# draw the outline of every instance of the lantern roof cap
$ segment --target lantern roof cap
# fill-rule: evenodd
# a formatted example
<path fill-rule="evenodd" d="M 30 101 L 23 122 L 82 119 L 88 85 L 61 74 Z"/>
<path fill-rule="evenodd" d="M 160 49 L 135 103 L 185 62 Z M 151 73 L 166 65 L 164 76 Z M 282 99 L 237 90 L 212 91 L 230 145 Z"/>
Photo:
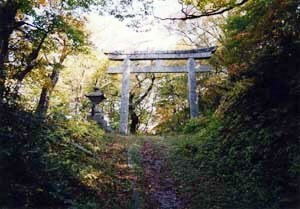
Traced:
<path fill-rule="evenodd" d="M 104 95 L 100 90 L 98 87 L 94 87 L 94 92 L 92 92 L 85 95 L 88 97 L 99 97 L 103 96 L 104 98 Z"/>

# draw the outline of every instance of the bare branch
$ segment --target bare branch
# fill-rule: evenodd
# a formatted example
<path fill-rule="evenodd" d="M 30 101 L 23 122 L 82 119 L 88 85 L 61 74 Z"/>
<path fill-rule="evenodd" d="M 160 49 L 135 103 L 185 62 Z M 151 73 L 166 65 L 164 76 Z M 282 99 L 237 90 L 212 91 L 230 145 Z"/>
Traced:
<path fill-rule="evenodd" d="M 47 30 L 40 27 L 36 25 L 34 25 L 30 23 L 28 23 L 24 21 L 20 21 L 16 22 L 16 23 L 14 27 L 14 29 L 18 29 L 22 26 L 26 25 L 39 30 L 45 32 L 43 33 L 48 33 L 48 32 Z"/>
<path fill-rule="evenodd" d="M 139 98 L 138 98 L 134 104 L 134 106 L 137 106 L 138 105 L 145 99 L 152 89 L 154 84 L 154 82 L 156 78 L 153 73 L 152 75 L 151 73 L 151 83 L 145 93 Z"/>
<path fill-rule="evenodd" d="M 195 14 L 195 12 L 191 13 L 192 9 L 188 10 L 189 9 L 184 10 L 186 9 L 182 6 L 181 12 L 184 14 L 184 17 L 170 17 L 164 18 L 155 16 L 155 18 L 157 18 L 161 20 L 181 20 L 183 21 L 192 19 L 196 19 L 204 17 L 219 15 L 223 14 L 224 13 L 242 5 L 249 1 L 250 0 L 243 0 L 240 2 L 229 6 L 224 8 L 224 7 L 211 10 L 208 10 L 201 14 Z"/>

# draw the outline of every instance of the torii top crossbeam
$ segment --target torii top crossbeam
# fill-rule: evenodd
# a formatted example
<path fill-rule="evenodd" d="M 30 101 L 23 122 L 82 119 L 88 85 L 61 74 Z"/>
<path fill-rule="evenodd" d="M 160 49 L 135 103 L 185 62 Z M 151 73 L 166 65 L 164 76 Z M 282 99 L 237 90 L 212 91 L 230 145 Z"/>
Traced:
<path fill-rule="evenodd" d="M 214 53 L 216 49 L 216 47 L 207 47 L 209 48 L 204 48 L 188 50 L 177 50 L 155 51 L 135 51 L 129 52 L 123 51 L 105 52 L 105 53 L 111 61 L 112 60 L 123 60 L 127 58 L 131 60 L 154 60 L 175 59 L 187 59 L 191 58 L 198 59 L 207 59 L 211 57 L 212 53 Z"/>

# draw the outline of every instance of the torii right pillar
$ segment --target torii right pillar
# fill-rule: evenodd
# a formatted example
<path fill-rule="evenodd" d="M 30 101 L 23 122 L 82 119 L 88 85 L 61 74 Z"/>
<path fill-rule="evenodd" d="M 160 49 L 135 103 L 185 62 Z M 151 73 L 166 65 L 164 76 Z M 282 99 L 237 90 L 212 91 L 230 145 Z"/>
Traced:
<path fill-rule="evenodd" d="M 187 65 L 188 75 L 188 79 L 189 97 L 190 117 L 193 118 L 198 116 L 199 114 L 198 98 L 197 93 L 197 84 L 195 66 L 195 61 L 193 58 L 189 58 L 188 61 Z"/>

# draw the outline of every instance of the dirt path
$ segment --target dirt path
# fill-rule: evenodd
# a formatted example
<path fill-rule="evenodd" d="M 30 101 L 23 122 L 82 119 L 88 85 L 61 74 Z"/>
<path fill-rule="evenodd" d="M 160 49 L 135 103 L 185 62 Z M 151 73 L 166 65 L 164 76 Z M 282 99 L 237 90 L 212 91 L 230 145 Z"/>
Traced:
<path fill-rule="evenodd" d="M 180 209 L 184 208 L 181 201 L 178 197 L 174 186 L 174 182 L 171 177 L 169 170 L 164 159 L 162 151 L 155 148 L 155 145 L 149 140 L 145 141 L 141 150 L 143 170 L 144 170 L 144 183 L 145 191 L 147 208 L 156 209 Z"/>

